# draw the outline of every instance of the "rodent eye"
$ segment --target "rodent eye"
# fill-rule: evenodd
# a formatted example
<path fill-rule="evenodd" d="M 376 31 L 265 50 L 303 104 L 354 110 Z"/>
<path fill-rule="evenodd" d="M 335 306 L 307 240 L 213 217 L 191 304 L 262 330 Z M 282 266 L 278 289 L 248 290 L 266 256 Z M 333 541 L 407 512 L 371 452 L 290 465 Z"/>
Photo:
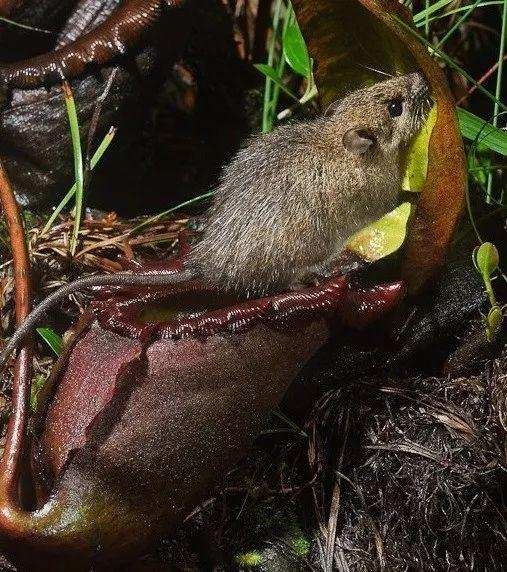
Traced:
<path fill-rule="evenodd" d="M 397 117 L 401 115 L 403 111 L 403 100 L 401 99 L 394 99 L 388 102 L 388 111 L 391 117 Z"/>

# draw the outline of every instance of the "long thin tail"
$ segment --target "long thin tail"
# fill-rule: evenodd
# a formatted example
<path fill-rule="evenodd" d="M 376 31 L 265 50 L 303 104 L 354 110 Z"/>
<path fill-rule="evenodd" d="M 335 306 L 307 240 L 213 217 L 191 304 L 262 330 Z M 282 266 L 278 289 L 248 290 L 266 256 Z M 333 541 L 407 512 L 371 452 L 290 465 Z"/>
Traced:
<path fill-rule="evenodd" d="M 183 282 L 195 279 L 195 274 L 190 270 L 184 270 L 179 272 L 153 273 L 136 273 L 122 272 L 110 275 L 88 276 L 66 284 L 51 294 L 38 305 L 18 328 L 0 354 L 0 370 L 3 369 L 5 363 L 10 355 L 33 329 L 45 313 L 57 303 L 69 295 L 77 291 L 93 287 L 104 286 L 120 286 L 137 287 L 164 286 Z"/>

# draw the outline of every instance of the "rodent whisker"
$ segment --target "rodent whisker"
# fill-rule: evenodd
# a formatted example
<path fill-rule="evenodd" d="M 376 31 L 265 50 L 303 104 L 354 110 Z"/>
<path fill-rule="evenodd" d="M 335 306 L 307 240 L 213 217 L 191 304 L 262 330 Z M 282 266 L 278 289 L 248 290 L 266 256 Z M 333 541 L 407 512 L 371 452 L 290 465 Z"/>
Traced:
<path fill-rule="evenodd" d="M 357 64 L 358 66 L 375 72 L 381 75 L 391 78 L 395 77 L 394 75 L 389 73 L 370 66 L 363 64 Z"/>

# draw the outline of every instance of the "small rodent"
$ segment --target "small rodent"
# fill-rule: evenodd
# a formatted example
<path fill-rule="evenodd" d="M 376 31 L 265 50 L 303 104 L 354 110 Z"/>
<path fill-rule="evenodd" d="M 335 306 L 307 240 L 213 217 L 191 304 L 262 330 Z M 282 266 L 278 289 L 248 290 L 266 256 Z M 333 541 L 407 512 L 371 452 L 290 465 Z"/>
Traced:
<path fill-rule="evenodd" d="M 356 91 L 339 101 L 331 114 L 314 120 L 281 126 L 269 134 L 255 137 L 224 168 L 201 238 L 190 254 L 183 271 L 177 273 L 135 274 L 124 272 L 112 275 L 90 276 L 65 285 L 39 304 L 14 334 L 0 355 L 0 365 L 4 364 L 9 354 L 33 328 L 44 313 L 58 301 L 75 291 L 95 286 L 119 286 L 130 287 L 161 286 L 197 279 L 223 290 L 232 290 L 246 296 L 257 296 L 298 286 L 311 276 L 327 276 L 332 272 L 333 262 L 343 248 L 348 237 L 396 207 L 401 192 L 404 156 L 409 142 L 418 130 L 429 108 L 428 84 L 418 72 L 392 78 Z"/>
<path fill-rule="evenodd" d="M 224 169 L 201 241 L 194 248 L 189 262 L 190 268 L 211 284 L 251 295 L 259 295 L 281 290 L 303 281 L 306 275 L 326 276 L 335 258 L 343 248 L 348 237 L 394 208 L 398 201 L 402 185 L 404 155 L 408 144 L 419 128 L 427 110 L 428 88 L 421 74 L 413 73 L 384 81 L 373 86 L 353 92 L 338 103 L 332 114 L 310 121 L 285 125 L 268 134 L 254 137 Z"/>

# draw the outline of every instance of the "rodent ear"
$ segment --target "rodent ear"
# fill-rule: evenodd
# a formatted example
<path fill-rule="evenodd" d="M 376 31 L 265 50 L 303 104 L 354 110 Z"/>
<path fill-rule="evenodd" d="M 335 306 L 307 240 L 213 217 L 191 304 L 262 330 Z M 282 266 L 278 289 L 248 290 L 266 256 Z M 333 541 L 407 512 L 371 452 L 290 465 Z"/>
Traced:
<path fill-rule="evenodd" d="M 373 133 L 365 128 L 352 128 L 345 132 L 343 136 L 343 146 L 349 151 L 355 154 L 364 154 L 376 143 L 376 139 Z"/>

